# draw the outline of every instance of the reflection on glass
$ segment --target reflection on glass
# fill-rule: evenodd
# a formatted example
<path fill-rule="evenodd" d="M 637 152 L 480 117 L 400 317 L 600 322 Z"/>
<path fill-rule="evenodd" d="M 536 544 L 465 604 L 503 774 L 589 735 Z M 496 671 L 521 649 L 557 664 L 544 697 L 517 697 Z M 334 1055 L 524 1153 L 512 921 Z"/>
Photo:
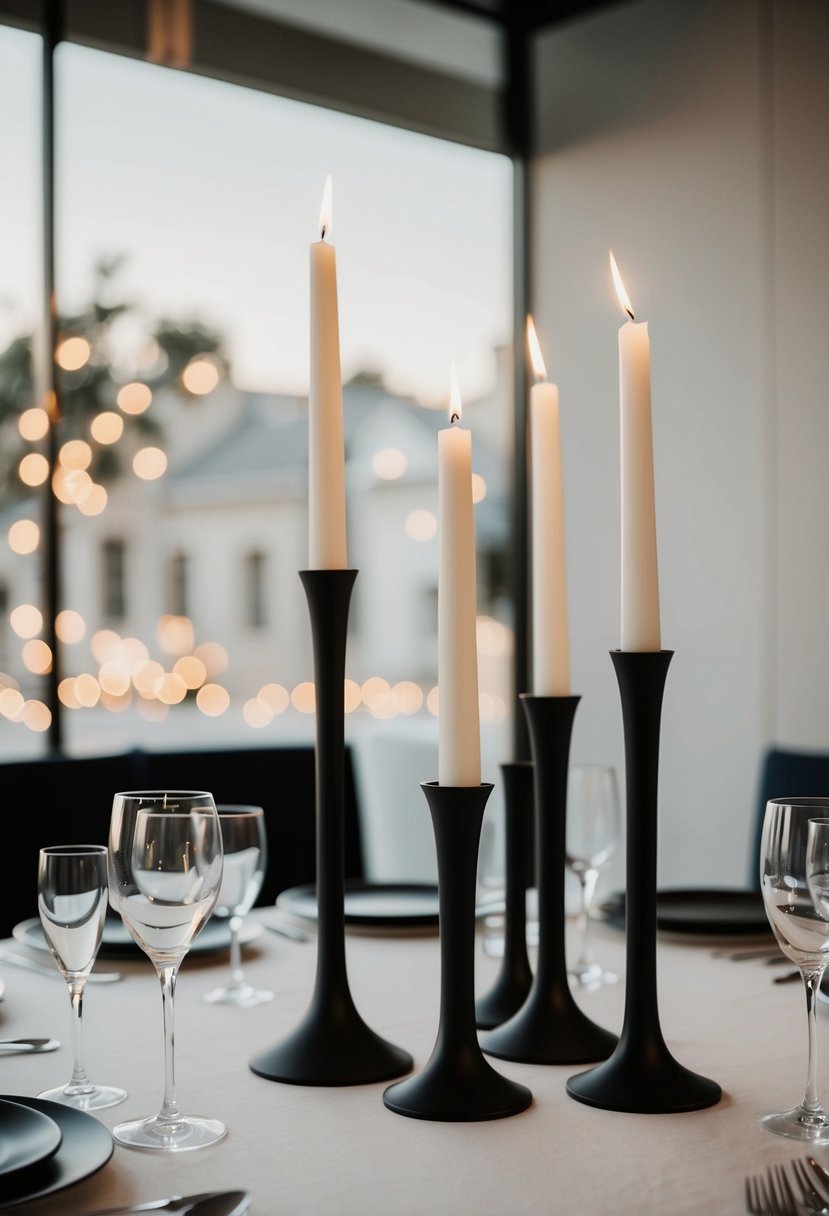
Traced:
<path fill-rule="evenodd" d="M 214 914 L 228 919 L 231 936 L 231 983 L 209 991 L 203 999 L 209 1003 L 226 1004 L 250 1007 L 273 999 L 273 991 L 254 988 L 244 980 L 239 935 L 245 917 L 253 905 L 261 889 L 267 862 L 267 852 L 264 813 L 261 807 L 223 804 L 218 807 L 224 853 L 224 865 L 222 882 Z"/>
<path fill-rule="evenodd" d="M 603 968 L 593 955 L 590 937 L 590 909 L 600 873 L 609 863 L 617 845 L 620 831 L 620 810 L 615 768 L 605 765 L 574 765 L 569 769 L 568 780 L 566 843 L 566 864 L 578 880 L 580 897 L 577 927 L 578 937 L 578 957 L 567 973 L 578 986 L 590 988 L 606 983 L 615 983 L 618 978 L 616 974 Z"/>
<path fill-rule="evenodd" d="M 115 794 L 110 829 L 110 898 L 132 937 L 153 962 L 161 982 L 165 1041 L 165 1082 L 162 1106 L 156 1116 L 123 1122 L 112 1132 L 117 1142 L 133 1147 L 172 1152 L 196 1149 L 216 1142 L 226 1134 L 226 1127 L 216 1119 L 183 1115 L 176 1100 L 174 1062 L 174 1002 L 176 978 L 181 961 L 213 910 L 222 880 L 222 840 L 215 804 L 210 793 L 182 791 L 143 791 Z"/>
<path fill-rule="evenodd" d="M 825 907 L 814 899 L 813 891 L 822 896 L 825 879 L 825 834 L 810 832 L 810 820 L 829 817 L 829 798 L 770 799 L 765 810 L 760 859 L 761 886 L 766 913 L 780 948 L 800 969 L 805 986 L 808 1026 L 808 1066 L 805 1092 L 800 1105 L 784 1111 L 770 1114 L 761 1119 L 762 1126 L 779 1135 L 816 1145 L 829 1144 L 829 1121 L 818 1096 L 817 1071 L 816 1000 L 820 981 L 829 960 L 829 920 L 824 918 Z"/>
<path fill-rule="evenodd" d="M 38 874 L 38 909 L 46 941 L 58 967 L 68 986 L 74 1022 L 74 1063 L 71 1079 L 65 1086 L 47 1090 L 37 1095 L 83 1110 L 97 1110 L 121 1103 L 127 1095 L 124 1089 L 96 1085 L 89 1080 L 84 1066 L 82 1018 L 84 989 L 99 949 L 107 906 L 107 847 L 78 845 L 44 848 L 40 850 Z"/>

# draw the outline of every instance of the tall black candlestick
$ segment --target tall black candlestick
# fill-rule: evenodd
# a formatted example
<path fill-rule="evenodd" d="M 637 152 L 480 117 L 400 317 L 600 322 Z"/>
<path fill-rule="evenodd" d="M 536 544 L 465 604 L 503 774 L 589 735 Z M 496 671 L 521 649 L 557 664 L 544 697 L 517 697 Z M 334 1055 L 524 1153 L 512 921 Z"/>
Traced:
<path fill-rule="evenodd" d="M 364 1023 L 353 1002 L 346 972 L 344 912 L 344 678 L 348 611 L 356 570 L 317 570 L 300 572 L 309 607 L 312 632 L 316 694 L 316 836 L 318 928 L 316 981 L 310 1004 L 301 1022 L 287 1037 L 250 1060 L 251 1071 L 267 1079 L 297 1084 L 335 1086 L 359 1084 L 390 1079 L 408 1072 L 414 1063 L 409 1054 L 380 1037 Z"/>
<path fill-rule="evenodd" d="M 485 805 L 493 786 L 450 787 L 431 782 L 422 785 L 430 810 L 435 834 L 438 870 L 441 966 L 440 1020 L 436 1043 L 430 1059 L 418 1074 L 385 1090 L 384 1105 L 397 1114 L 427 1120 L 456 1122 L 491 1120 L 517 1114 L 531 1105 L 531 1091 L 496 1072 L 481 1053 L 476 1033 L 474 993 L 475 911 L 478 846 Z"/>
<path fill-rule="evenodd" d="M 483 1048 L 489 1055 L 522 1062 L 545 1064 L 578 1063 L 605 1059 L 613 1049 L 617 1037 L 592 1022 L 577 1005 L 569 988 L 565 949 L 565 908 L 564 903 L 567 781 L 570 743 L 578 696 L 521 696 L 529 724 L 535 782 L 535 804 L 538 889 L 539 941 L 536 973 L 526 1002 L 512 1018 L 483 1037 Z"/>
<path fill-rule="evenodd" d="M 717 1103 L 722 1093 L 718 1084 L 685 1068 L 675 1060 L 664 1041 L 659 1018 L 656 973 L 657 807 L 660 722 L 664 686 L 673 651 L 645 652 L 611 651 L 620 691 L 625 741 L 626 792 L 626 998 L 623 1030 L 616 1050 L 606 1062 L 567 1081 L 567 1092 L 578 1101 L 605 1109 L 643 1113 L 667 1113 L 700 1109 Z"/>

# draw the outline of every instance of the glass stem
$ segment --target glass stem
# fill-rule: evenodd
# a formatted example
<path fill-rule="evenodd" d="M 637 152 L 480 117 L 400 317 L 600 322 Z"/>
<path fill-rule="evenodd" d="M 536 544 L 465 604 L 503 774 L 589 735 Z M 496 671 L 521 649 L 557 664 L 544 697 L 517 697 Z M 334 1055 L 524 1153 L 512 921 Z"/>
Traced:
<path fill-rule="evenodd" d="M 241 949 L 239 935 L 243 922 L 242 917 L 232 916 L 229 921 L 230 937 L 230 958 L 232 989 L 239 989 L 244 987 L 244 982 L 241 958 Z"/>
<path fill-rule="evenodd" d="M 175 1121 L 181 1118 L 181 1113 L 176 1100 L 174 1048 L 174 1008 L 175 986 L 179 962 L 158 967 L 159 978 L 161 983 L 165 1048 L 165 1077 L 163 1102 L 158 1118 L 167 1121 Z"/>
<path fill-rule="evenodd" d="M 595 888 L 598 875 L 596 870 L 584 870 L 579 874 L 581 903 L 578 920 L 578 932 L 580 944 L 580 953 L 576 965 L 576 971 L 586 970 L 594 964 L 590 939 L 590 927 L 589 908 Z"/>
<path fill-rule="evenodd" d="M 93 1087 L 90 1083 L 84 1066 L 83 1045 L 83 1028 L 82 1019 L 85 978 L 68 980 L 73 1019 L 74 1064 L 71 1080 L 65 1089 L 65 1093 L 76 1095 L 92 1091 Z"/>
<path fill-rule="evenodd" d="M 821 971 L 803 972 L 806 997 L 808 1028 L 808 1068 L 806 1088 L 802 1104 L 803 1109 L 810 1114 L 823 1114 L 823 1109 L 818 1097 L 818 1080 L 816 1004 L 818 989 L 822 975 Z"/>

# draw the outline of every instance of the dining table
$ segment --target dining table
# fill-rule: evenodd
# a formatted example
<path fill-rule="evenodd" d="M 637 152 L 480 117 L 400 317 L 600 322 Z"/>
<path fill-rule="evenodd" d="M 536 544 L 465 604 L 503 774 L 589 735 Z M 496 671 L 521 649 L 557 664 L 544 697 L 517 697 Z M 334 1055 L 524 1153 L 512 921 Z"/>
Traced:
<path fill-rule="evenodd" d="M 533 1104 L 520 1115 L 486 1122 L 433 1122 L 401 1117 L 383 1106 L 384 1083 L 333 1088 L 274 1083 L 250 1071 L 250 1057 L 291 1030 L 305 1010 L 314 983 L 315 941 L 290 940 L 265 928 L 244 950 L 245 979 L 275 993 L 273 1001 L 249 1009 L 204 1003 L 203 996 L 228 969 L 227 953 L 190 955 L 181 966 L 176 995 L 176 1071 L 179 1102 L 184 1112 L 218 1117 L 228 1126 L 227 1138 L 210 1148 L 175 1154 L 142 1152 L 117 1145 L 107 1164 L 75 1185 L 12 1210 L 36 1216 L 75 1216 L 177 1194 L 223 1189 L 250 1190 L 252 1216 L 531 1216 L 576 1213 L 732 1216 L 743 1211 L 744 1177 L 804 1155 L 804 1146 L 770 1134 L 757 1123 L 763 1113 L 795 1104 L 801 1096 L 806 1070 L 806 1016 L 801 983 L 774 983 L 788 968 L 722 957 L 715 949 L 746 944 L 745 940 L 660 934 L 657 941 L 660 1014 L 666 1042 L 682 1064 L 719 1082 L 724 1093 L 718 1105 L 693 1113 L 642 1115 L 601 1110 L 570 1099 L 564 1084 L 581 1066 L 531 1066 L 493 1059 L 493 1066 L 532 1089 Z M 164 1080 L 160 988 L 153 968 L 144 954 L 132 958 L 99 958 L 97 968 L 122 972 L 121 982 L 88 985 L 84 1005 L 85 1055 L 90 1080 L 127 1089 L 128 1100 L 94 1115 L 107 1127 L 158 1110 Z M 363 927 L 345 935 L 351 992 L 364 1019 L 386 1038 L 412 1052 L 418 1069 L 430 1058 L 438 1025 L 440 956 L 438 931 L 366 932 Z M 72 1063 L 69 1002 L 63 980 L 5 966 L 0 960 L 5 995 L 0 1005 L 1 1037 L 50 1036 L 62 1040 L 58 1052 L 0 1058 L 3 1094 L 32 1096 L 69 1078 Z M 597 923 L 593 935 L 594 951 L 621 982 L 576 994 L 578 1002 L 600 1025 L 619 1031 L 624 1011 L 625 933 L 610 924 Z M 484 992 L 495 980 L 500 960 L 485 953 L 481 936 L 476 943 L 476 988 Z M 829 1068 L 825 1004 L 819 1016 L 824 1078 Z M 283 914 L 271 906 L 250 913 L 264 926 Z M 2 944 L 35 958 L 35 952 L 11 940 Z M 814 1155 L 829 1167 L 829 1149 Z"/>

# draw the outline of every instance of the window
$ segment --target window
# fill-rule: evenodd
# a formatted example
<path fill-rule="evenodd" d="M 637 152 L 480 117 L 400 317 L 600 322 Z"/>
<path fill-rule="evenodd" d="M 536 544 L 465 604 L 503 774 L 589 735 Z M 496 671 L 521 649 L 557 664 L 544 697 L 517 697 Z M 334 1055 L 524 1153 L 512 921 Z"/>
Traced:
<path fill-rule="evenodd" d="M 168 601 L 170 614 L 183 617 L 188 615 L 188 557 L 182 553 L 175 553 L 170 560 Z"/>
<path fill-rule="evenodd" d="M 265 582 L 266 572 L 266 556 L 263 552 L 254 551 L 246 556 L 244 560 L 245 616 L 245 623 L 251 628 L 263 628 L 267 623 L 266 590 Z"/>
<path fill-rule="evenodd" d="M 511 169 L 506 156 L 64 41 L 56 51 L 56 232 L 60 378 L 64 408 L 57 438 L 66 475 L 60 480 L 61 596 L 78 638 L 63 644 L 57 669 L 66 681 L 101 672 L 101 629 L 110 629 L 114 657 L 131 667 L 132 687 L 81 713 L 62 701 L 67 748 L 154 742 L 161 730 L 194 745 L 204 738 L 212 716 L 225 715 L 224 738 L 245 740 L 283 711 L 298 738 L 313 734 L 313 716 L 300 712 L 293 694 L 311 679 L 309 614 L 296 573 L 307 565 L 308 248 L 318 237 L 317 220 L 325 175 L 333 173 L 347 466 L 348 559 L 361 576 L 351 606 L 348 678 L 354 682 L 420 683 L 424 698 L 436 679 L 434 595 L 419 612 L 419 593 L 436 580 L 436 431 L 444 426 L 450 361 L 457 360 L 478 471 L 490 486 L 486 505 L 495 521 L 503 511 L 507 450 L 502 434 L 512 389 L 497 356 L 511 331 Z M 15 144 L 16 185 L 6 202 L 16 219 L 9 307 L 0 308 L 0 358 L 28 350 L 39 319 L 37 196 L 37 89 Z M 16 424 L 33 399 L 24 383 L 6 411 L 10 443 L 3 447 L 18 515 L 38 519 L 39 437 Z M 205 683 L 181 702 L 166 702 L 132 667 L 149 659 L 166 669 L 194 656 Z M 35 600 L 39 552 L 0 546 L 0 575 L 12 588 L 10 606 Z M 31 43 L 25 78 L 38 81 L 40 40 L 0 28 L 0 68 Z M 380 707 L 361 699 L 354 710 L 364 719 L 416 712 L 403 694 Z M 8 671 L 18 681 L 26 677 L 21 642 L 10 637 Z M 161 636 L 162 613 L 178 618 L 176 639 Z M 7 135 L 16 95 L 11 88 L 0 127 Z M 497 545 L 497 534 L 480 517 L 482 544 Z"/>
<path fill-rule="evenodd" d="M 105 620 L 112 622 L 123 621 L 126 616 L 126 544 L 122 538 L 108 538 L 103 542 L 102 551 L 103 594 L 102 599 L 102 609 Z"/>

